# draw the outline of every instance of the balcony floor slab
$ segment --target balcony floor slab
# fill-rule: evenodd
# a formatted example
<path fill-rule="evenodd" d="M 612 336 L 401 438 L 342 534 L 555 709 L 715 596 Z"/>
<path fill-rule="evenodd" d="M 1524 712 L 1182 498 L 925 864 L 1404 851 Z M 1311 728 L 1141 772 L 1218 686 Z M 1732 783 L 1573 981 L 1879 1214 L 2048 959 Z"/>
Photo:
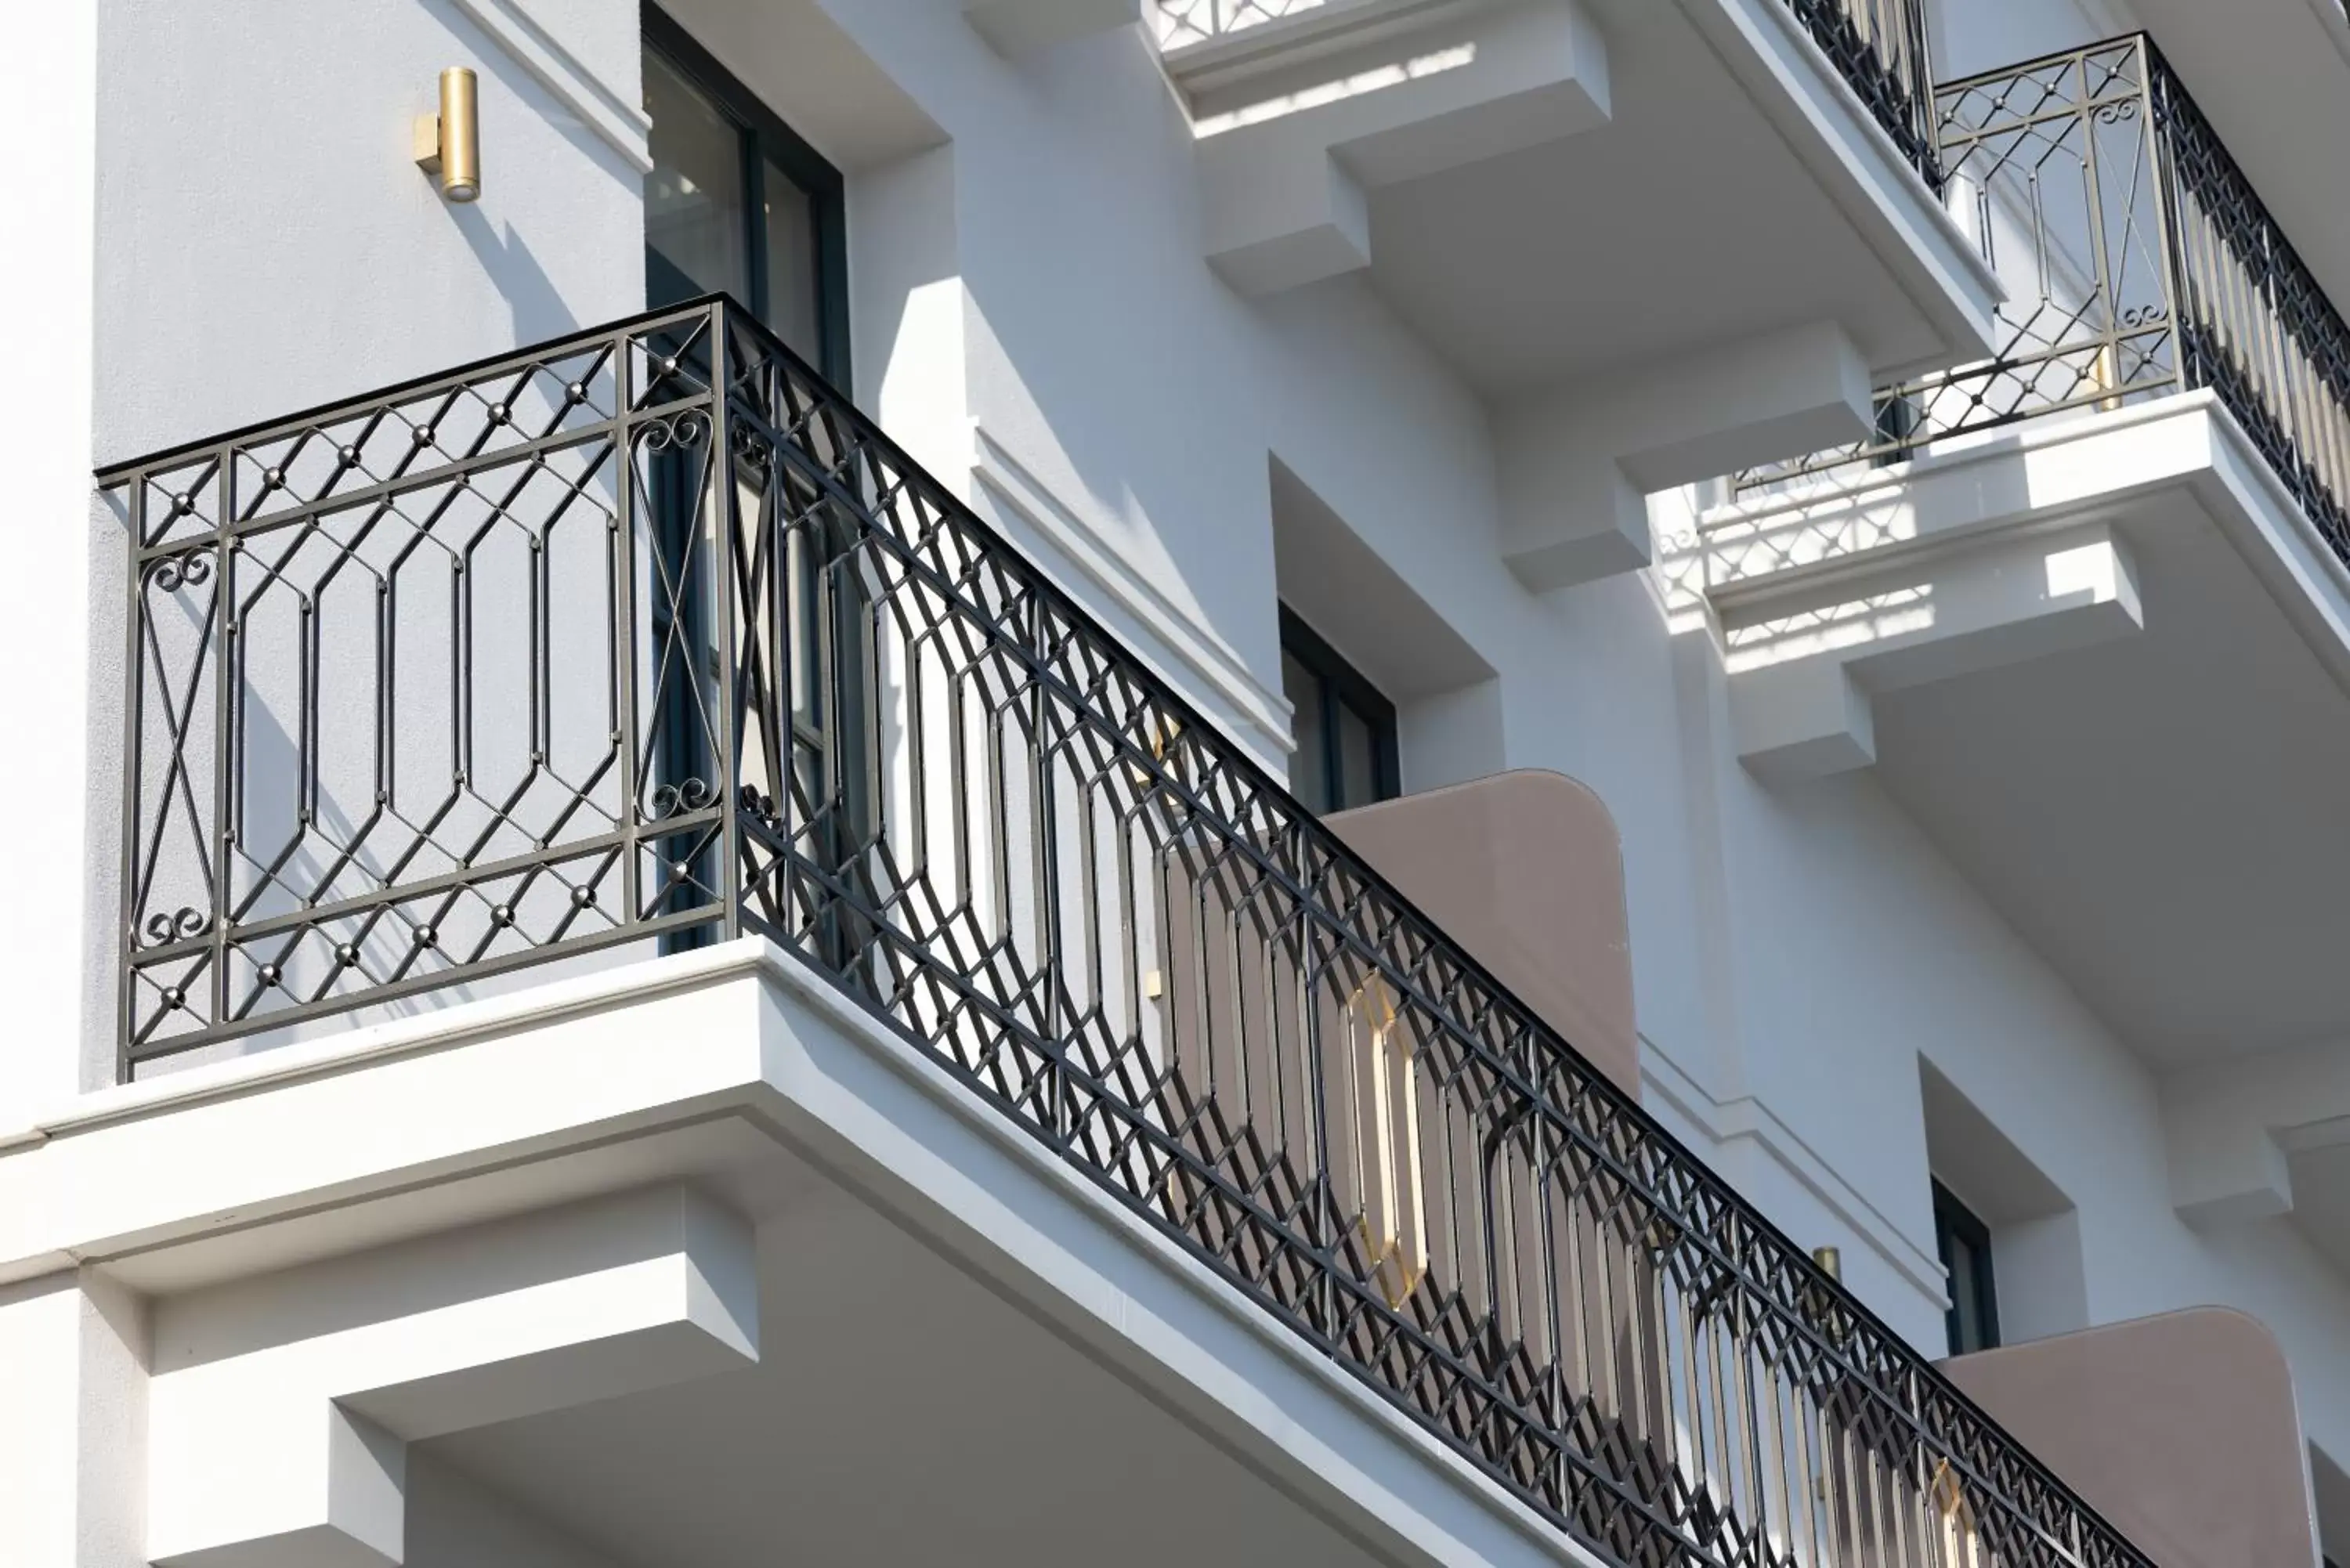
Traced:
<path fill-rule="evenodd" d="M 622 1559 L 718 1565 L 788 1538 L 812 1561 L 870 1561 L 877 1521 L 911 1557 L 1002 1553 L 1043 1563 L 1097 1562 L 1107 1540 L 1137 1562 L 1517 1563 L 1590 1567 L 1580 1549 L 828 986 L 764 942 L 748 939 L 92 1096 L 10 1137 L 0 1153 L 0 1257 L 10 1278 L 78 1265 L 163 1299 L 619 1189 L 687 1181 L 754 1222 L 763 1278 L 758 1367 L 432 1438 L 433 1455 Z"/>

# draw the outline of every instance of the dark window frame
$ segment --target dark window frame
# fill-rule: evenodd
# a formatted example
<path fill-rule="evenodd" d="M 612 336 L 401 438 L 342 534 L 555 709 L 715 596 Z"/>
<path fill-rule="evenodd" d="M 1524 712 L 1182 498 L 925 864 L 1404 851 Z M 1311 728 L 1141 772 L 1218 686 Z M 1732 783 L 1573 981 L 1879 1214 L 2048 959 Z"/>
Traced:
<path fill-rule="evenodd" d="M 1991 1350 L 2001 1345 L 1993 1251 L 1990 1229 L 1958 1196 L 1938 1179 L 1931 1180 L 1938 1256 L 1948 1274 L 1951 1303 L 1946 1312 L 1946 1335 L 1951 1355 L 1970 1354 L 1960 1345 L 1959 1292 L 1968 1289 L 1971 1293 L 1983 1342 L 1972 1350 Z M 1977 1263 L 1970 1278 L 1961 1279 L 1952 1265 L 1950 1239 L 1965 1243 Z"/>
<path fill-rule="evenodd" d="M 652 0 L 645 0 L 640 10 L 643 46 L 658 55 L 707 97 L 712 107 L 734 126 L 742 140 L 744 213 L 753 216 L 765 212 L 764 171 L 770 161 L 807 193 L 814 224 L 819 348 L 816 369 L 837 388 L 851 386 L 844 177 L 827 159 Z M 767 244 L 764 222 L 746 221 L 746 273 L 754 297 L 742 301 L 762 322 L 769 318 Z"/>
<path fill-rule="evenodd" d="M 1345 810 L 1397 797 L 1401 793 L 1397 710 L 1394 702 L 1286 604 L 1279 605 L 1279 633 L 1281 651 L 1294 658 L 1320 681 L 1323 697 L 1322 733 L 1326 785 L 1336 796 L 1342 788 L 1343 763 L 1338 708 L 1351 707 L 1370 729 L 1373 741 L 1373 800 L 1361 802 L 1338 801 L 1335 810 Z"/>
<path fill-rule="evenodd" d="M 816 369 L 838 388 L 850 383 L 844 180 L 838 171 L 652 0 L 645 0 L 640 11 L 642 47 L 677 73 L 736 132 L 743 201 L 742 258 L 750 297 L 738 301 L 763 322 L 771 318 L 765 188 L 770 165 L 806 192 L 810 215 L 816 300 Z M 870 795 L 867 751 L 858 734 L 842 732 L 840 714 L 863 715 L 864 660 L 856 652 L 839 653 L 844 640 L 855 650 L 856 613 L 837 602 L 837 575 L 802 566 L 797 576 L 815 587 L 818 605 L 798 606 L 797 624 L 818 639 L 819 648 L 794 652 L 823 674 L 814 730 L 792 711 L 789 769 L 795 774 L 812 749 L 827 787 L 839 792 L 852 837 Z M 704 622 L 712 605 L 703 576 L 682 570 L 693 545 L 683 533 L 695 513 L 683 472 L 662 472 L 675 459 L 657 453 L 650 480 L 655 547 L 670 555 L 684 582 L 678 608 L 689 644 L 710 646 Z M 684 717 L 691 693 L 681 688 L 668 694 L 672 711 L 660 715 L 654 765 L 667 781 L 710 776 L 709 742 Z M 654 253 L 647 234 L 649 306 L 681 302 L 660 296 L 663 282 L 686 286 L 685 297 L 698 297 L 705 288 Z M 664 952 L 699 947 L 712 940 L 712 927 L 697 926 L 667 933 L 660 943 Z M 661 852 L 673 858 L 706 860 L 715 848 L 681 843 Z M 829 954 L 850 939 L 829 919 L 819 934 Z M 697 873 L 706 885 L 717 885 L 714 868 Z M 795 788 L 794 777 L 770 781 L 780 790 Z M 827 852 L 846 857 L 837 844 Z"/>

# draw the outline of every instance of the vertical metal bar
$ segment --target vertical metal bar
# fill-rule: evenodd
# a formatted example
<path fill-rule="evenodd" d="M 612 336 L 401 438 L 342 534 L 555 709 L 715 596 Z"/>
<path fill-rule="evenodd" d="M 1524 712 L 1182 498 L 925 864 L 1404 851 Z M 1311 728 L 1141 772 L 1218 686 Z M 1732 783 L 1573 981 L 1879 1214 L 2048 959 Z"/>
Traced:
<path fill-rule="evenodd" d="M 852 722 L 865 722 L 861 705 L 852 713 L 842 661 L 845 619 L 840 608 L 841 562 L 847 557 L 840 527 L 852 522 L 832 517 L 828 502 L 817 498 L 811 503 L 803 540 L 810 589 L 804 609 L 810 616 L 809 642 L 816 668 L 809 673 L 818 737 L 817 787 L 813 793 L 807 852 L 819 859 L 818 875 L 811 880 L 814 949 L 822 962 L 847 980 L 853 965 L 852 939 L 857 928 L 845 894 L 844 838 L 848 792 L 847 752 Z M 822 429 L 814 413 L 821 394 L 813 397 L 808 430 Z M 1011 883 L 1008 859 L 1003 876 L 1007 896 Z M 810 459 L 820 462 L 827 454 L 811 451 Z M 878 729 L 872 739 L 879 751 Z"/>
<path fill-rule="evenodd" d="M 851 688 L 858 727 L 847 729 L 842 748 L 845 782 L 853 778 L 853 792 L 844 794 L 835 871 L 847 888 L 878 885 L 865 877 L 859 861 L 877 867 L 886 860 L 879 853 L 895 830 L 889 800 L 889 763 L 882 749 L 889 728 L 882 629 L 887 618 L 883 600 L 869 595 L 866 564 L 879 553 L 888 532 L 880 523 L 887 511 L 874 510 L 854 528 L 838 558 L 835 580 L 841 589 L 837 634 L 847 651 L 843 672 Z M 861 920 L 853 933 L 860 940 L 857 961 L 863 964 L 878 996 L 883 976 L 878 966 L 891 951 L 880 937 L 883 922 Z M 927 766 L 920 734 L 901 727 L 903 766 L 909 775 Z M 889 491 L 888 478 L 875 471 L 866 481 L 876 498 Z M 860 441 L 867 463 L 881 461 Z"/>
<path fill-rule="evenodd" d="M 1058 1029 L 1061 1011 L 1055 977 L 1061 962 L 1058 828 L 1051 756 L 1045 728 L 1051 697 L 1042 679 L 1031 676 L 1029 696 L 1030 725 L 1028 737 L 1032 829 L 1036 835 L 1032 861 L 1039 872 L 1035 911 L 1038 932 L 1038 1019 L 1052 1077 L 1052 1104 L 1045 1114 L 1054 1145 L 1066 1150 L 1068 1127 L 1067 1043 Z M 1030 594 L 1026 606 L 1029 634 L 1039 666 L 1050 668 L 1045 628 L 1048 607 L 1041 595 Z"/>
<path fill-rule="evenodd" d="M 2102 121 L 2095 106 L 2096 92 L 2089 81 L 2086 50 L 2074 58 L 2070 68 L 2079 74 L 2079 97 L 2076 120 L 2083 139 L 2084 185 L 2087 202 L 2095 289 L 2103 303 L 2098 323 L 2099 348 L 2091 366 L 2102 367 L 2106 354 L 2116 342 L 2120 302 L 2108 244 L 2104 207 L 2103 162 L 2097 128 Z M 2048 264 L 2043 259 L 2044 289 Z M 2143 72 L 2139 90 L 2144 91 Z"/>
<path fill-rule="evenodd" d="M 145 539 L 145 499 L 150 482 L 143 469 L 128 479 L 128 598 L 125 616 L 126 645 L 122 668 L 127 687 L 123 753 L 122 840 L 118 859 L 121 874 L 118 888 L 115 929 L 119 992 L 115 1074 L 118 1084 L 132 1077 L 130 1050 L 135 1023 L 136 889 L 138 886 L 141 836 L 139 805 L 143 775 L 143 708 L 147 682 L 140 635 L 146 612 L 141 551 Z M 217 924 L 220 902 L 214 894 L 207 912 Z M 215 584 L 213 614 L 218 617 L 222 585 Z"/>
<path fill-rule="evenodd" d="M 777 932 L 792 935 L 791 907 L 799 738 L 795 696 L 797 674 L 794 640 L 798 614 L 792 562 L 796 527 L 789 515 L 787 464 L 771 442 L 762 441 L 759 454 L 760 493 L 759 543 L 753 559 L 764 563 L 757 583 L 764 605 L 758 635 L 764 640 L 767 711 L 762 716 L 769 750 L 764 769 L 772 795 L 774 821 L 767 825 L 778 841 L 767 846 L 773 859 L 764 887 L 764 919 Z M 777 369 L 772 411 L 787 423 L 788 370 Z"/>
<path fill-rule="evenodd" d="M 1904 94 L 1908 102 L 1913 129 L 1929 168 L 1922 171 L 1930 188 L 1939 195 L 1947 183 L 1947 171 L 1940 156 L 1935 105 L 1936 79 L 1933 69 L 1930 32 L 1922 0 L 1896 0 L 1903 11 L 1902 45 L 1907 57 L 1907 70 L 1899 74 Z"/>
<path fill-rule="evenodd" d="M 2162 68 L 2142 35 L 2135 46 L 2141 57 L 2141 90 L 2148 124 L 2149 151 L 2157 190 L 2156 211 L 2159 254 L 2162 258 L 2164 298 L 2168 310 L 2175 378 L 2181 391 L 2192 389 L 2199 383 L 2189 353 L 2192 303 L 2188 296 L 2187 258 L 2183 246 L 2184 213 L 2175 143 L 2176 130 L 2156 80 L 2156 71 Z"/>
<path fill-rule="evenodd" d="M 234 517 L 234 469 L 235 448 L 224 444 L 215 452 L 218 510 L 214 528 L 215 617 L 219 633 L 214 641 L 215 673 L 213 887 L 212 931 L 211 1022 L 215 1029 L 228 1022 L 228 935 L 232 905 L 230 853 L 237 838 L 231 823 L 232 773 L 241 761 L 231 742 L 231 682 L 236 665 L 234 649 L 242 635 L 242 619 L 235 598 L 231 530 Z"/>
<path fill-rule="evenodd" d="M 1311 1161 L 1316 1208 L 1337 1223 L 1307 1239 L 1317 1254 L 1323 1326 L 1334 1355 L 1342 1356 L 1347 1303 L 1338 1277 L 1344 1234 L 1344 1210 L 1336 1203 L 1329 1094 L 1332 1014 L 1322 1005 L 1335 954 L 1313 952 L 1314 911 L 1302 907 L 1297 923 L 1304 967 L 1302 995 Z M 1290 856 L 1301 887 L 1311 889 L 1318 879 L 1310 864 L 1315 847 L 1308 836 L 1293 827 Z M 1348 1106 L 1347 1143 L 1360 1169 L 1366 1158 L 1360 1104 Z M 1336 1048 L 1347 1055 L 1350 1072 L 1361 1071 L 1351 1030 L 1340 1027 Z M 1369 1175 L 1364 1171 L 1351 1198 L 1357 1213 L 1363 1212 Z"/>
<path fill-rule="evenodd" d="M 615 427 L 612 437 L 617 483 L 615 514 L 608 526 L 610 568 L 613 574 L 610 665 L 611 742 L 617 751 L 619 796 L 616 825 L 621 835 L 621 882 L 625 922 L 640 924 L 646 915 L 641 877 L 639 748 L 639 721 L 637 710 L 636 669 L 639 649 L 635 580 L 638 469 L 636 392 L 631 334 L 624 329 L 608 339 L 614 381 Z"/>
<path fill-rule="evenodd" d="M 716 580 L 712 601 L 718 619 L 717 721 L 713 784 L 719 796 L 719 861 L 713 875 L 714 888 L 722 901 L 720 919 L 723 940 L 740 936 L 743 879 L 740 837 L 741 724 L 738 704 L 742 683 L 736 634 L 739 607 L 734 562 L 740 495 L 731 442 L 729 306 L 717 302 L 707 308 L 712 336 L 712 441 L 711 483 L 717 487 L 710 516 L 714 535 L 712 568 Z"/>

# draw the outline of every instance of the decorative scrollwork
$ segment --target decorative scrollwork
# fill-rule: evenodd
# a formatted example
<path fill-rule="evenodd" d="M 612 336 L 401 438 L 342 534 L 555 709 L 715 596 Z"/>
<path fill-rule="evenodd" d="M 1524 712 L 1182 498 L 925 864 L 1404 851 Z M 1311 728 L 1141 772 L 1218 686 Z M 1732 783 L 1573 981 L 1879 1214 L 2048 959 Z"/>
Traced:
<path fill-rule="evenodd" d="M 716 793 L 708 782 L 698 776 L 691 776 L 676 784 L 661 784 L 651 792 L 650 802 L 652 817 L 657 820 L 701 809 L 715 800 Z"/>
<path fill-rule="evenodd" d="M 704 410 L 694 409 L 644 422 L 642 441 L 647 451 L 655 452 L 670 450 L 688 450 L 701 446 L 711 434 L 711 419 Z"/>
<path fill-rule="evenodd" d="M 150 579 L 156 588 L 166 593 L 175 593 L 185 587 L 201 586 L 208 582 L 213 571 L 212 554 L 208 551 L 199 551 L 163 559 L 154 566 Z"/>
<path fill-rule="evenodd" d="M 154 943 L 190 940 L 202 935 L 210 929 L 210 919 L 204 913 L 192 907 L 182 907 L 173 911 L 151 913 L 146 920 L 143 929 L 145 935 Z"/>

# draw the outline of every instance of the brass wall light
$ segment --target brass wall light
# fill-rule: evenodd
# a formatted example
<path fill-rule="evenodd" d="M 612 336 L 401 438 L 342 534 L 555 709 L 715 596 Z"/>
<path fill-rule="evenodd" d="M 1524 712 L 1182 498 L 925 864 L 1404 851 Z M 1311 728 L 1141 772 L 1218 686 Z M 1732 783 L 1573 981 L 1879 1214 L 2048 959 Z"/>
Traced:
<path fill-rule="evenodd" d="M 470 67 L 452 67 L 440 73 L 438 116 L 418 118 L 413 125 L 417 165 L 438 181 L 442 193 L 449 202 L 463 203 L 477 200 L 481 185 L 476 76 Z"/>

